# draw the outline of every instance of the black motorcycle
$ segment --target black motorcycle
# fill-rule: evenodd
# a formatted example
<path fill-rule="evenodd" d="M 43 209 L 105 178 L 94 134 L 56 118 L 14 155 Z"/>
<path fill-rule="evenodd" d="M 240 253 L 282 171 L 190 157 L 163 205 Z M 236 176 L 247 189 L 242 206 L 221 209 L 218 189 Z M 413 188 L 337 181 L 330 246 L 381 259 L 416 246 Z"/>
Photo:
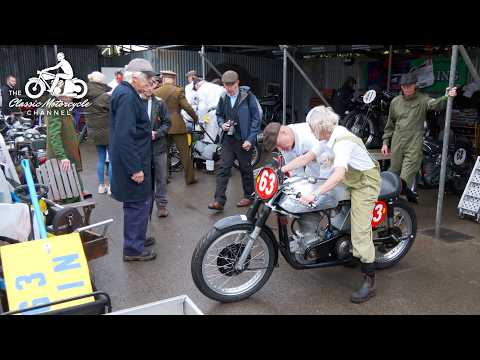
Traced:
<path fill-rule="evenodd" d="M 264 129 L 269 123 L 273 122 L 277 122 L 282 123 L 283 111 L 283 99 L 281 95 L 277 94 L 262 97 L 258 99 L 263 111 L 263 115 L 262 119 L 261 128 Z M 287 105 L 286 119 L 286 123 L 290 124 L 294 123 L 294 116 L 292 113 L 292 107 L 289 105 Z"/>
<path fill-rule="evenodd" d="M 465 137 L 459 136 L 452 134 L 448 151 L 446 175 L 446 189 L 460 196 L 465 188 L 474 164 L 473 149 L 473 145 L 471 141 Z M 430 137 L 425 137 L 423 144 L 423 157 L 422 164 L 419 175 L 418 183 L 419 187 L 430 189 L 434 188 L 438 188 L 440 179 L 441 164 L 442 160 L 443 141 L 435 140 Z"/>
<path fill-rule="evenodd" d="M 235 302 L 250 297 L 264 286 L 277 264 L 279 251 L 290 266 L 299 270 L 343 265 L 352 262 L 350 232 L 350 196 L 343 186 L 339 186 L 334 190 L 307 206 L 302 205 L 298 200 L 304 194 L 310 193 L 319 186 L 322 179 L 295 177 L 286 179 L 280 170 L 283 160 L 278 156 L 273 166 L 260 169 L 256 183 L 257 196 L 253 204 L 246 214 L 227 217 L 216 222 L 213 227 L 199 242 L 194 251 L 191 262 L 191 273 L 195 284 L 203 294 L 211 299 L 222 302 Z M 401 192 L 401 182 L 398 176 L 389 172 L 383 172 L 380 197 L 374 207 L 372 224 L 376 258 L 376 268 L 381 269 L 393 266 L 405 256 L 413 244 L 416 236 L 417 224 L 415 211 L 399 196 Z M 278 240 L 267 222 L 272 213 L 277 213 Z M 290 235 L 288 229 L 289 219 L 293 219 L 290 225 Z"/>
<path fill-rule="evenodd" d="M 362 139 L 367 148 L 373 148 L 381 146 L 383 133 L 388 117 L 390 103 L 394 96 L 388 91 L 377 92 L 374 90 L 368 90 L 362 98 L 355 99 L 353 108 L 341 118 L 340 124 L 344 126 L 354 134 Z"/>
<path fill-rule="evenodd" d="M 34 169 L 38 167 L 47 160 L 46 145 L 46 126 L 33 126 L 31 119 L 20 117 L 11 117 L 0 118 L 0 132 L 3 136 L 5 141 L 6 147 L 21 179 L 23 179 L 23 171 L 20 164 L 23 159 L 27 159 L 31 165 L 31 168 L 34 179 L 36 173 Z"/>

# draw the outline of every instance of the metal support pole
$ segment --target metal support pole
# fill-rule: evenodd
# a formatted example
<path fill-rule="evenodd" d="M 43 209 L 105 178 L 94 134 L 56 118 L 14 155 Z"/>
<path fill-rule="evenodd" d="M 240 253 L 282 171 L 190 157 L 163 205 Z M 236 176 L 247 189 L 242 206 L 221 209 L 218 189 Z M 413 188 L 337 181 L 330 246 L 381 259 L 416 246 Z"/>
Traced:
<path fill-rule="evenodd" d="M 292 82 L 291 93 L 292 97 L 291 104 L 291 122 L 294 123 L 296 122 L 295 113 L 295 106 L 294 108 L 295 102 L 295 68 L 292 67 Z M 294 53 L 295 55 L 295 52 Z"/>
<path fill-rule="evenodd" d="M 222 77 L 222 73 L 216 68 L 214 64 L 210 62 L 208 58 L 200 51 L 199 53 L 202 58 L 217 74 L 220 78 Z"/>
<path fill-rule="evenodd" d="M 202 77 L 205 81 L 205 74 L 206 76 L 205 70 L 206 72 L 205 57 L 205 48 L 203 44 L 201 49 L 202 57 Z"/>
<path fill-rule="evenodd" d="M 388 69 L 387 86 L 387 91 L 390 91 L 391 76 L 392 58 L 393 53 L 393 49 L 392 45 L 390 45 L 389 52 L 389 58 Z"/>
<path fill-rule="evenodd" d="M 287 80 L 288 74 L 287 70 L 288 66 L 287 57 L 287 46 L 283 47 L 283 98 L 283 102 L 282 119 L 283 125 L 286 125 L 286 117 L 287 97 Z"/>
<path fill-rule="evenodd" d="M 449 138 L 451 117 L 452 113 L 453 97 L 448 97 L 446 114 L 443 143 L 441 167 L 439 190 L 438 191 L 438 196 L 435 231 L 435 237 L 440 238 L 440 227 L 442 222 L 444 194 L 445 188 L 446 167 L 449 144 Z M 452 52 L 450 72 L 449 83 L 449 88 L 454 87 L 458 55 L 458 45 L 452 45 Z"/>
<path fill-rule="evenodd" d="M 327 100 L 323 97 L 322 93 L 318 90 L 303 70 L 298 64 L 294 58 L 290 55 L 288 51 L 284 51 L 284 56 L 286 53 L 286 55 L 305 80 L 327 107 L 331 107 Z M 283 50 L 287 50 L 281 44 L 280 48 L 285 49 Z"/>
<path fill-rule="evenodd" d="M 469 70 L 471 75 L 475 82 L 480 83 L 480 77 L 466 50 L 463 45 L 459 45 L 458 47 L 461 54 L 465 62 L 465 63 Z"/>
<path fill-rule="evenodd" d="M 57 50 L 57 45 L 52 46 L 54 47 L 54 51 L 55 63 L 57 60 L 56 61 L 57 58 L 57 52 L 58 48 Z"/>

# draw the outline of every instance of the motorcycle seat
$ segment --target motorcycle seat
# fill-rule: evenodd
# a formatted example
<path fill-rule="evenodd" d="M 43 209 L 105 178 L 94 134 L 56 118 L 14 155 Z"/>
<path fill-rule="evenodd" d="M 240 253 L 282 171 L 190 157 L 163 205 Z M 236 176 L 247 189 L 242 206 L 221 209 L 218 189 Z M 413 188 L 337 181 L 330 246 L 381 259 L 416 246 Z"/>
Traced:
<path fill-rule="evenodd" d="M 380 192 L 379 199 L 387 199 L 399 196 L 401 192 L 401 181 L 400 177 L 396 174 L 392 172 L 388 171 L 381 172 L 381 188 Z"/>

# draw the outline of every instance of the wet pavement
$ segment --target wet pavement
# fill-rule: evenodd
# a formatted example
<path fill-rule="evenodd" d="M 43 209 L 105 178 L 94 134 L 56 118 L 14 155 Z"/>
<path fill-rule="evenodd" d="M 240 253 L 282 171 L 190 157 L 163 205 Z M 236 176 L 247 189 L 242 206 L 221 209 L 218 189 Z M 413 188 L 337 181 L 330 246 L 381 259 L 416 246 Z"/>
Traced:
<path fill-rule="evenodd" d="M 361 279 L 358 269 L 340 267 L 306 270 L 293 270 L 280 255 L 279 266 L 262 289 L 250 298 L 239 303 L 221 304 L 206 298 L 194 285 L 190 272 L 190 262 L 193 251 L 198 241 L 219 218 L 246 212 L 234 206 L 242 196 L 240 173 L 234 169 L 227 193 L 228 200 L 223 213 L 215 213 L 207 208 L 215 190 L 215 176 L 198 170 L 199 183 L 189 186 L 184 185 L 183 173 L 174 173 L 168 188 L 170 216 L 166 218 L 157 218 L 154 213 L 150 230 L 157 240 L 153 248 L 158 254 L 157 259 L 151 262 L 124 263 L 122 259 L 122 243 L 123 219 L 122 204 L 105 195 L 96 194 L 97 184 L 95 168 L 96 164 L 96 153 L 92 144 L 82 144 L 82 156 L 84 167 L 82 177 L 89 190 L 93 193 L 97 204 L 92 214 L 92 223 L 110 218 L 115 220 L 110 228 L 109 255 L 90 262 L 97 288 L 108 293 L 112 299 L 114 310 L 119 310 L 181 295 L 188 295 L 205 314 L 480 314 L 480 225 L 471 220 L 461 220 L 455 215 L 459 197 L 451 195 L 445 196 L 444 217 L 444 227 L 471 236 L 467 241 L 447 242 L 425 235 L 423 231 L 434 227 L 437 197 L 436 190 L 420 190 L 419 205 L 414 205 L 418 219 L 418 234 L 412 250 L 393 268 L 377 272 L 377 296 L 367 303 L 356 305 L 349 302 L 350 293 L 358 286 Z"/>

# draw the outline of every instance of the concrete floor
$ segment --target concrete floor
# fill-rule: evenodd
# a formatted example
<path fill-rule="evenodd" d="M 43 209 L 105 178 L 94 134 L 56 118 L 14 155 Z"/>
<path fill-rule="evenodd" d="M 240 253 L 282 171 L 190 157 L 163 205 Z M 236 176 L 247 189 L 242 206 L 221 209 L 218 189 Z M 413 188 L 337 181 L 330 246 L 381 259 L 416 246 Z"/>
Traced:
<path fill-rule="evenodd" d="M 109 255 L 90 262 L 98 289 L 107 292 L 112 298 L 114 311 L 185 294 L 206 314 L 480 314 L 480 225 L 471 220 L 459 220 L 455 213 L 459 198 L 448 194 L 445 199 L 444 220 L 445 227 L 473 236 L 470 240 L 450 243 L 422 235 L 422 230 L 434 227 L 437 192 L 433 190 L 421 190 L 419 204 L 414 206 L 418 217 L 418 235 L 412 248 L 405 258 L 394 267 L 377 273 L 377 296 L 365 304 L 360 305 L 350 304 L 349 299 L 352 290 L 358 286 L 360 279 L 359 270 L 341 267 L 297 271 L 291 268 L 280 255 L 280 267 L 275 269 L 270 279 L 260 291 L 250 298 L 239 303 L 221 304 L 206 298 L 196 288 L 190 275 L 190 262 L 193 251 L 198 241 L 218 219 L 229 215 L 241 213 L 234 205 L 242 196 L 239 172 L 235 170 L 227 194 L 229 200 L 223 213 L 215 214 L 207 208 L 215 190 L 215 177 L 198 171 L 200 183 L 190 186 L 185 186 L 182 173 L 174 173 L 169 188 L 169 202 L 170 217 L 162 219 L 153 216 L 151 231 L 158 241 L 154 248 L 159 257 L 152 262 L 123 263 L 122 258 L 122 240 L 123 218 L 122 205 L 106 195 L 93 194 L 98 204 L 92 215 L 92 222 L 113 218 L 115 222 L 110 229 Z M 96 192 L 96 154 L 93 145 L 88 143 L 81 146 L 84 170 L 82 177 L 90 192 Z"/>

